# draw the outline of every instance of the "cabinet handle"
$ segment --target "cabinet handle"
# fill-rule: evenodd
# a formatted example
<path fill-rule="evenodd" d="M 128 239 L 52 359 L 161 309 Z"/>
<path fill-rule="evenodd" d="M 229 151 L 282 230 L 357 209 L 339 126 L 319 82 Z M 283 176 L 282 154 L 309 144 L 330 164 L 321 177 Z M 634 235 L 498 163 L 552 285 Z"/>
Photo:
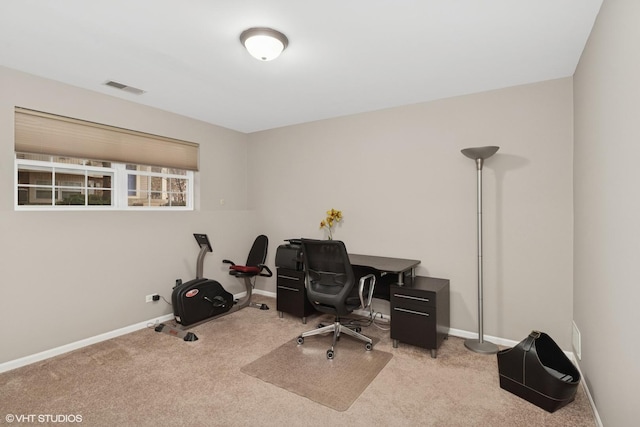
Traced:
<path fill-rule="evenodd" d="M 300 290 L 298 289 L 285 286 L 280 286 L 282 285 L 278 286 L 278 288 L 291 291 L 299 292 Z"/>
<path fill-rule="evenodd" d="M 424 298 L 411 296 L 407 295 L 399 294 L 394 294 L 395 297 L 408 299 L 426 302 L 428 302 L 431 300 L 428 298 Z"/>
<path fill-rule="evenodd" d="M 402 308 L 394 307 L 394 310 L 408 313 L 420 315 L 428 317 L 430 316 L 429 313 L 427 313 L 411 310 Z"/>
<path fill-rule="evenodd" d="M 295 277 L 283 275 L 279 275 L 278 278 L 280 278 L 292 280 L 299 281 L 300 279 L 299 277 Z"/>

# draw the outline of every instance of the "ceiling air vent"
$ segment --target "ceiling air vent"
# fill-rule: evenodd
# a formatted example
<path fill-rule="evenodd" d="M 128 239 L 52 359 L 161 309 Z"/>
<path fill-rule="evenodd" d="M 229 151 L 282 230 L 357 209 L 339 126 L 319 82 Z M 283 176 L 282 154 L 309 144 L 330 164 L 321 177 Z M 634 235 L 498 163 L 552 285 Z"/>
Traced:
<path fill-rule="evenodd" d="M 129 93 L 131 93 L 136 95 L 140 95 L 144 93 L 145 93 L 145 91 L 137 88 L 113 81 L 108 81 L 103 84 Z"/>

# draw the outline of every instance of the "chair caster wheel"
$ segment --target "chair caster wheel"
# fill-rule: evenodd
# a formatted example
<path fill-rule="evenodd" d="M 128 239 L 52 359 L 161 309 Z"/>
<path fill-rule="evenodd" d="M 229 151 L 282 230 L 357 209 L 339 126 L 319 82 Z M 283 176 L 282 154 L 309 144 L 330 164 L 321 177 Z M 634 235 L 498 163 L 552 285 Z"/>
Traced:
<path fill-rule="evenodd" d="M 326 354 L 327 358 L 328 359 L 330 360 L 334 358 L 334 351 L 330 349 L 331 350 L 327 350 Z"/>
<path fill-rule="evenodd" d="M 320 323 L 317 325 L 317 328 L 321 328 L 325 326 L 324 324 Z"/>
<path fill-rule="evenodd" d="M 354 331 L 358 333 L 362 332 L 361 331 L 361 327 L 357 327 L 353 329 L 355 330 Z"/>
<path fill-rule="evenodd" d="M 298 337 L 297 337 L 296 341 L 298 345 L 302 345 L 304 342 L 304 337 L 300 336 Z"/>
<path fill-rule="evenodd" d="M 370 343 L 366 343 L 365 346 L 366 351 L 371 351 L 373 349 L 373 345 Z"/>

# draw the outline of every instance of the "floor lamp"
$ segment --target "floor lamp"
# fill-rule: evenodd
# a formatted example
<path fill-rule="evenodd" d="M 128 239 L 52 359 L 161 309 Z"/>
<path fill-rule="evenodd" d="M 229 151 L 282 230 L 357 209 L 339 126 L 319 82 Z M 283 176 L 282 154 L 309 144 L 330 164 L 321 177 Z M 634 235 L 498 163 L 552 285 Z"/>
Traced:
<path fill-rule="evenodd" d="M 461 150 L 462 154 L 475 161 L 477 168 L 477 235 L 478 257 L 478 329 L 479 327 L 478 339 L 467 339 L 464 344 L 469 349 L 477 353 L 490 354 L 494 354 L 498 352 L 498 347 L 494 344 L 484 340 L 483 333 L 483 272 L 482 243 L 482 171 L 484 160 L 492 156 L 498 151 L 499 147 L 495 146 L 480 147 L 468 148 Z"/>

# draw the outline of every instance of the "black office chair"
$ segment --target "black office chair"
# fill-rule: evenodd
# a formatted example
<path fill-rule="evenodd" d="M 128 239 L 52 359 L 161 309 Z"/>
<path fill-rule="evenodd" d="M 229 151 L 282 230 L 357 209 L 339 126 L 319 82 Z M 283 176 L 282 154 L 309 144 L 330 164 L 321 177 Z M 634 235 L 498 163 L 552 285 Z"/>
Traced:
<path fill-rule="evenodd" d="M 321 325 L 316 329 L 305 332 L 297 338 L 297 344 L 304 344 L 304 337 L 333 332 L 333 341 L 331 347 L 326 354 L 328 359 L 333 359 L 335 345 L 342 333 L 356 338 L 365 342 L 365 350 L 370 351 L 373 347 L 373 340 L 359 333 L 361 328 L 341 323 L 341 317 L 345 316 L 360 308 L 364 309 L 370 306 L 375 285 L 375 275 L 369 274 L 356 280 L 345 245 L 342 241 L 332 240 L 319 240 L 303 239 L 301 244 L 305 274 L 305 284 L 308 298 L 317 311 L 335 315 L 335 323 L 325 326 Z"/>
<path fill-rule="evenodd" d="M 245 298 L 249 301 L 249 306 L 263 310 L 268 310 L 269 308 L 266 304 L 252 303 L 251 298 L 252 290 L 255 285 L 255 279 L 257 276 L 272 277 L 272 272 L 264 263 L 266 259 L 268 246 L 268 238 L 264 235 L 259 235 L 255 240 L 250 251 L 245 265 L 236 265 L 233 261 L 225 259 L 222 263 L 231 264 L 229 268 L 229 274 L 245 280 L 245 286 L 248 294 Z M 253 283 L 250 279 L 254 279 Z"/>

